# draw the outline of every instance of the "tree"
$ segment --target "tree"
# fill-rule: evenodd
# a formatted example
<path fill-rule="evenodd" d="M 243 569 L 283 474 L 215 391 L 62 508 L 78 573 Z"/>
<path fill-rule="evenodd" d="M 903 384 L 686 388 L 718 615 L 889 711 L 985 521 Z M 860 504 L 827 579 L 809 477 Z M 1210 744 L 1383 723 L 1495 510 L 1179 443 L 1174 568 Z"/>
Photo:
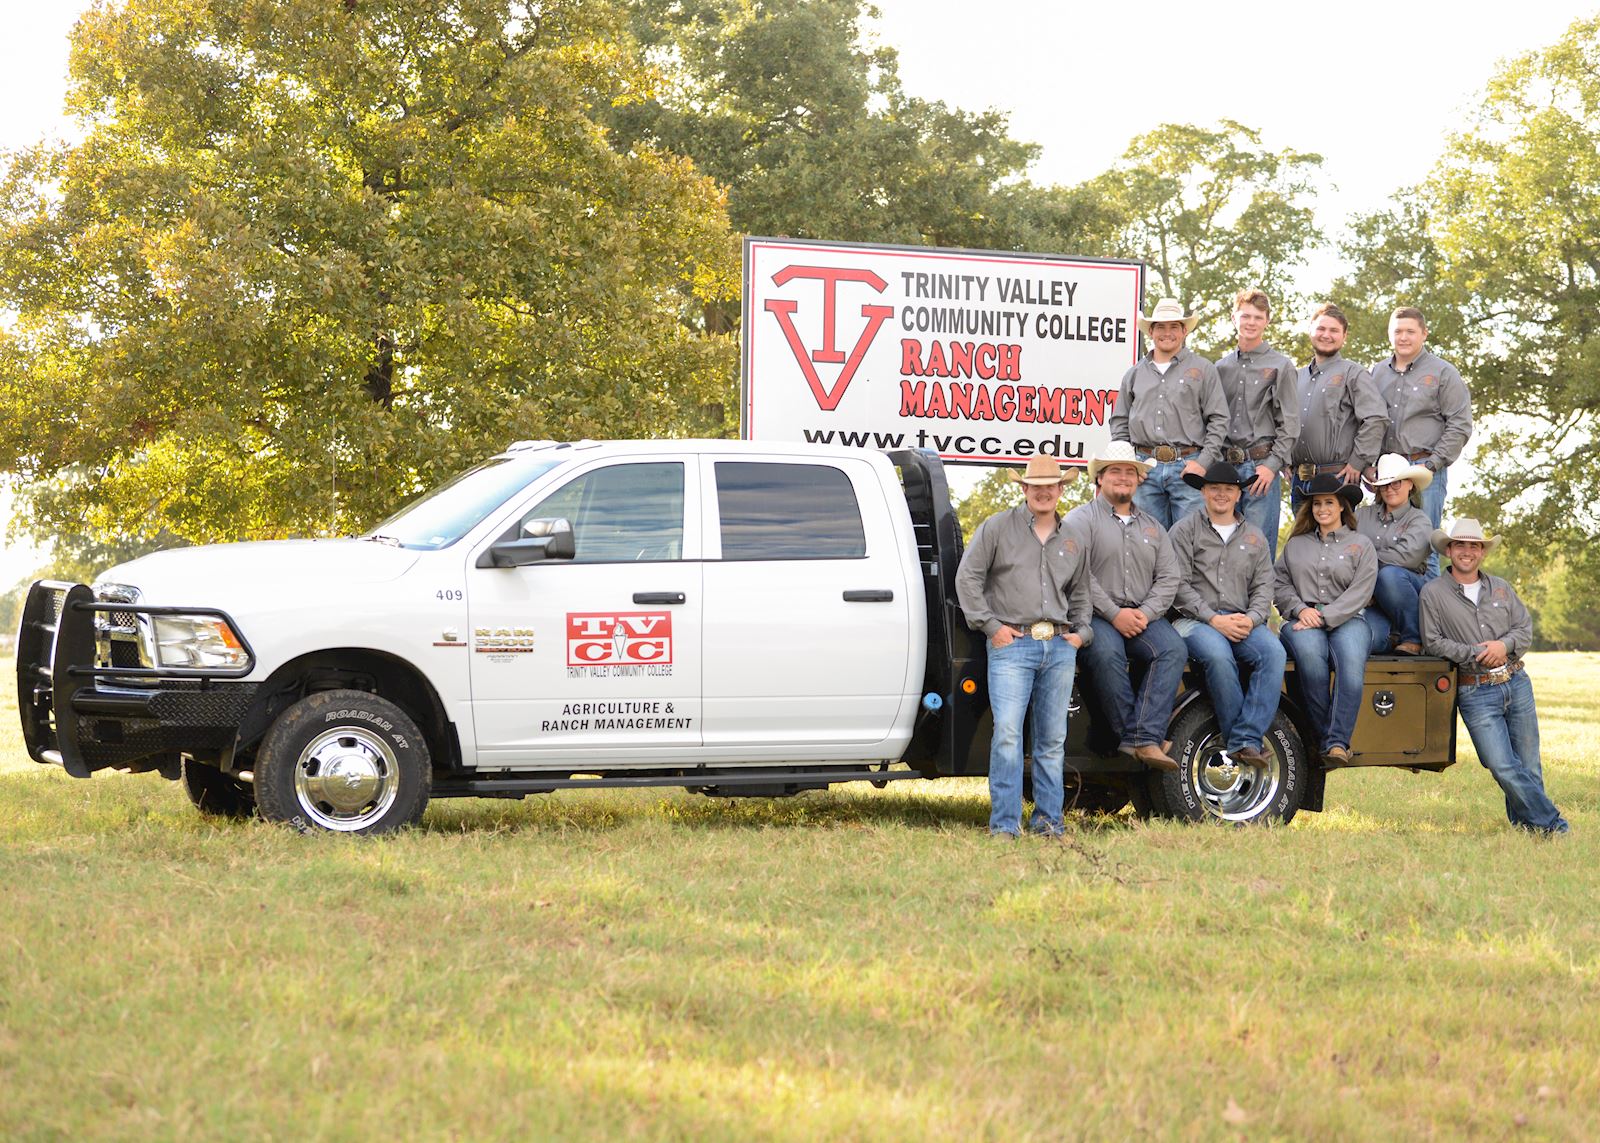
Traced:
<path fill-rule="evenodd" d="M 990 516 L 1023 503 L 1022 486 L 1011 478 L 1011 473 L 1020 470 L 998 467 L 975 484 L 967 495 L 960 500 L 957 506 L 958 518 L 964 539 L 969 541 L 977 526 Z M 1064 513 L 1094 497 L 1095 487 L 1088 478 L 1086 468 L 1067 469 L 1067 479 L 1057 512 Z"/>
<path fill-rule="evenodd" d="M 848 241 L 1092 253 L 1080 240 L 1096 219 L 1093 204 L 1083 196 L 1038 188 L 1022 179 L 1039 148 L 1009 138 L 1005 115 L 992 110 L 973 114 L 908 96 L 901 87 L 894 50 L 866 42 L 862 24 L 875 11 L 860 0 L 628 0 L 634 30 L 665 78 L 654 97 L 617 107 L 612 117 L 620 140 L 641 140 L 686 156 L 727 188 L 730 222 L 741 233 Z"/>
<path fill-rule="evenodd" d="M 1255 129 L 1224 119 L 1215 130 L 1169 123 L 1133 140 L 1119 165 L 1085 185 L 1093 197 L 1101 201 L 1118 228 L 1113 252 L 1148 264 L 1147 297 L 1174 297 L 1203 319 L 1190 343 L 1198 352 L 1215 357 L 1232 343 L 1232 300 L 1236 290 L 1253 284 L 1273 297 L 1275 314 L 1295 314 L 1305 307 L 1292 288 L 1293 271 L 1322 236 L 1307 201 L 1316 193 L 1313 179 L 1322 161 L 1318 154 L 1267 150 Z"/>
<path fill-rule="evenodd" d="M 1403 301 L 1420 304 L 1457 359 L 1473 393 L 1479 492 L 1454 499 L 1457 510 L 1498 524 L 1523 554 L 1563 551 L 1580 582 L 1593 582 L 1600 565 L 1591 540 L 1600 521 L 1600 441 L 1595 418 L 1600 405 L 1600 21 L 1599 17 L 1576 21 L 1557 44 L 1515 59 L 1497 71 L 1467 129 L 1450 139 L 1435 169 L 1388 224 L 1375 223 L 1354 252 L 1362 258 L 1387 246 L 1391 262 L 1417 266 L 1416 275 L 1392 274 L 1393 292 L 1385 296 L 1385 273 L 1366 273 L 1367 303 L 1375 308 Z"/>
<path fill-rule="evenodd" d="M 618 10 L 598 0 L 131 0 L 87 13 L 73 34 L 71 107 L 86 128 L 82 145 L 32 148 L 9 156 L 0 189 L 0 303 L 19 315 L 0 341 L 0 468 L 19 473 L 34 533 L 83 532 L 109 544 L 162 530 L 189 541 L 360 529 L 409 496 L 516 438 L 723 431 L 719 404 L 730 397 L 734 347 L 681 321 L 706 298 L 732 295 L 738 263 L 717 188 L 686 161 L 643 144 L 616 149 L 599 118 L 650 85 Z"/>

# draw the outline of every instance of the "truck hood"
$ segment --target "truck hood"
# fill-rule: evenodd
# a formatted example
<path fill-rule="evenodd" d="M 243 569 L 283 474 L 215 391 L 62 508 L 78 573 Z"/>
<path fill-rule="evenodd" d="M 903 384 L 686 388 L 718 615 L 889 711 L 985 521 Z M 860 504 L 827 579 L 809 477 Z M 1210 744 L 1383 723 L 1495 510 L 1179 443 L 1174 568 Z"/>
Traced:
<path fill-rule="evenodd" d="M 222 596 L 276 597 L 313 592 L 325 598 L 348 587 L 388 582 L 400 577 L 418 561 L 419 553 L 376 542 L 350 539 L 272 541 L 211 545 L 165 550 L 110 568 L 97 578 L 97 584 L 124 584 L 140 588 L 142 604 L 206 605 Z"/>

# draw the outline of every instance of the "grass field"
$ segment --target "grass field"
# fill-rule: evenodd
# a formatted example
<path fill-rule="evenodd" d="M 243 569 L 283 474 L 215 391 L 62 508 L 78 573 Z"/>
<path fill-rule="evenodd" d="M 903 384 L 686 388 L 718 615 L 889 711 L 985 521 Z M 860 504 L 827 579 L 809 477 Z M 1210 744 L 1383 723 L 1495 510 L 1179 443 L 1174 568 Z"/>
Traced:
<path fill-rule="evenodd" d="M 0 1139 L 1025 1138 L 1593 1138 L 1600 1134 L 1600 927 L 1597 911 L 1600 655 L 1534 655 L 1548 787 L 1574 827 L 1570 837 L 1538 840 L 1508 829 L 1498 790 L 1469 752 L 1445 775 L 1347 772 L 1329 778 L 1328 809 L 1275 831 L 1085 819 L 1061 842 L 989 843 L 984 786 L 973 780 L 730 804 L 687 794 L 613 793 L 433 805 L 418 831 L 367 842 L 201 820 L 176 786 L 149 775 L 75 780 L 25 761 L 12 705 L 0 712 Z"/>

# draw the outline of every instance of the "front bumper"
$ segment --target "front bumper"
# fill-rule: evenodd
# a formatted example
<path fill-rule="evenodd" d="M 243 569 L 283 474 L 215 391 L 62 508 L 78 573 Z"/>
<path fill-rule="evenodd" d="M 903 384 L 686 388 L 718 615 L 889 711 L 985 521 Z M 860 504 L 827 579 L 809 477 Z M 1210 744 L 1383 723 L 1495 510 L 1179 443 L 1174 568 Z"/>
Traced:
<path fill-rule="evenodd" d="M 252 651 L 244 667 L 221 670 L 116 666 L 97 657 L 95 614 L 101 612 L 141 612 L 149 614 L 213 614 L 229 619 L 224 613 L 202 608 L 174 608 L 97 601 L 87 585 L 40 580 L 31 587 L 23 610 L 16 651 L 19 712 L 27 751 L 36 762 L 60 765 L 71 775 L 84 778 L 101 769 L 158 770 L 175 778 L 180 754 L 232 752 L 239 727 L 253 704 L 259 684 L 239 681 L 256 667 Z"/>

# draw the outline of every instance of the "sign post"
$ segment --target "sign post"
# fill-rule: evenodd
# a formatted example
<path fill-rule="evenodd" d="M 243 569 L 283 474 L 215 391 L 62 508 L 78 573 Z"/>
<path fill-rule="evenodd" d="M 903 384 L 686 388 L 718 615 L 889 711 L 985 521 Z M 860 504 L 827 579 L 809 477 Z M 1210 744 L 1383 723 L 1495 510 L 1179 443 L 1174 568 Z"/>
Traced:
<path fill-rule="evenodd" d="M 1107 425 L 1122 375 L 1137 359 L 1143 264 L 1015 253 L 840 244 L 753 237 L 745 239 L 741 381 L 741 434 L 748 439 L 840 444 L 874 448 L 928 448 L 947 462 L 1001 465 L 1047 454 L 1079 466 L 1110 438 Z"/>

